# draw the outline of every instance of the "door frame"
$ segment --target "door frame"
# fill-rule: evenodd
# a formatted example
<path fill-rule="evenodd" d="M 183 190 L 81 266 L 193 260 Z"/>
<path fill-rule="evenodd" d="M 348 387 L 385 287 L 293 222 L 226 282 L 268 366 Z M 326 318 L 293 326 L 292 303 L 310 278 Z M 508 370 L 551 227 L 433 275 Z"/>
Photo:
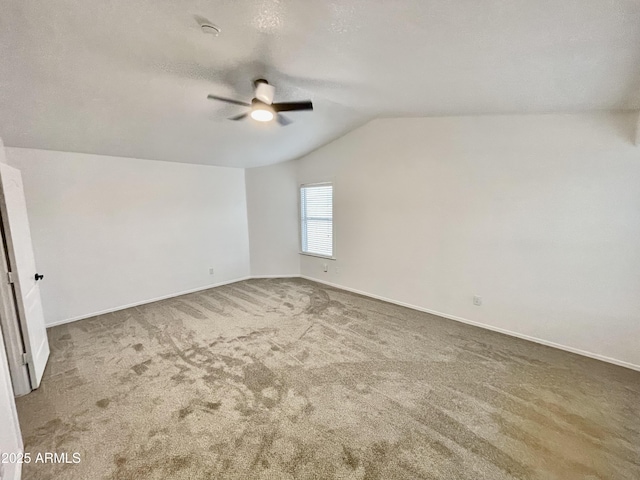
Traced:
<path fill-rule="evenodd" d="M 26 350 L 21 326 L 18 315 L 17 305 L 15 299 L 15 291 L 14 284 L 9 281 L 10 264 L 2 215 L 4 215 L 0 209 L 0 326 L 2 330 L 14 394 L 17 397 L 30 393 L 32 388 L 27 365 L 25 361 Z"/>

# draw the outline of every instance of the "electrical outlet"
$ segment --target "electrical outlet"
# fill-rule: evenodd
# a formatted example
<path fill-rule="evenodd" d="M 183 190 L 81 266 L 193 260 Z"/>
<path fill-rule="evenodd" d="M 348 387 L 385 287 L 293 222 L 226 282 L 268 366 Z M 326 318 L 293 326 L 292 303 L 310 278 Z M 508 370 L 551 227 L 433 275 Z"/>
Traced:
<path fill-rule="evenodd" d="M 210 275 L 214 275 L 214 268 L 212 267 L 209 268 L 209 273 Z"/>
<path fill-rule="evenodd" d="M 323 270 L 325 273 L 328 272 L 328 265 L 329 264 L 325 263 L 323 265 Z"/>
<path fill-rule="evenodd" d="M 482 297 L 477 295 L 473 297 L 473 304 L 476 306 L 481 306 L 482 304 Z"/>
<path fill-rule="evenodd" d="M 335 268 L 335 273 L 336 275 L 339 274 L 340 270 L 339 272 L 339 268 L 337 265 Z"/>

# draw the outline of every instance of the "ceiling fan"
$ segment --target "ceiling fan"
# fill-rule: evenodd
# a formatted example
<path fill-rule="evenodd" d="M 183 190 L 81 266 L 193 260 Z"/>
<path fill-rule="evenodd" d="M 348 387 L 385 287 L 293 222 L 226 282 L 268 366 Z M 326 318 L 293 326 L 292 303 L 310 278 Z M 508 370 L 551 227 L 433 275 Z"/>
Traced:
<path fill-rule="evenodd" d="M 275 119 L 281 126 L 285 126 L 291 123 L 291 120 L 281 114 L 280 112 L 302 111 L 307 110 L 313 110 L 313 105 L 311 101 L 285 102 L 273 103 L 275 91 L 275 87 L 271 85 L 265 79 L 259 79 L 254 81 L 255 95 L 250 104 L 245 102 L 209 94 L 207 98 L 212 100 L 216 100 L 243 106 L 250 107 L 249 111 L 228 119 L 236 121 L 242 120 L 248 117 L 260 122 L 269 122 Z"/>

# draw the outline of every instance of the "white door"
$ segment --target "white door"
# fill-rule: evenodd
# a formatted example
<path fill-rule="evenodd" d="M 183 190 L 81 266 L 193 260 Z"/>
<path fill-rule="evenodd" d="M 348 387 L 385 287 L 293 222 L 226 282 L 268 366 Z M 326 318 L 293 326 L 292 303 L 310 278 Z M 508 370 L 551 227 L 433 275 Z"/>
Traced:
<path fill-rule="evenodd" d="M 37 275 L 25 200 L 21 175 L 19 170 L 4 164 L 0 164 L 0 185 L 1 189 L 0 208 L 9 258 L 10 278 L 14 285 L 16 304 L 26 352 L 25 357 L 32 389 L 38 388 L 49 356 L 49 348 L 41 301 Z"/>

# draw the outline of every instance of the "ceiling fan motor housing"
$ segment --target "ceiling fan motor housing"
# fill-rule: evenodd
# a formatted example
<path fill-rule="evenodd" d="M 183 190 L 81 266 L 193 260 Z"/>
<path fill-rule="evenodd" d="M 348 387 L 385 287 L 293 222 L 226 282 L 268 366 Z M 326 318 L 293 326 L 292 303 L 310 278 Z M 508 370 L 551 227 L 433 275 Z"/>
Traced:
<path fill-rule="evenodd" d="M 255 88 L 255 98 L 268 105 L 271 105 L 273 102 L 275 91 L 275 87 L 269 84 L 265 79 L 259 79 L 254 82 Z"/>

